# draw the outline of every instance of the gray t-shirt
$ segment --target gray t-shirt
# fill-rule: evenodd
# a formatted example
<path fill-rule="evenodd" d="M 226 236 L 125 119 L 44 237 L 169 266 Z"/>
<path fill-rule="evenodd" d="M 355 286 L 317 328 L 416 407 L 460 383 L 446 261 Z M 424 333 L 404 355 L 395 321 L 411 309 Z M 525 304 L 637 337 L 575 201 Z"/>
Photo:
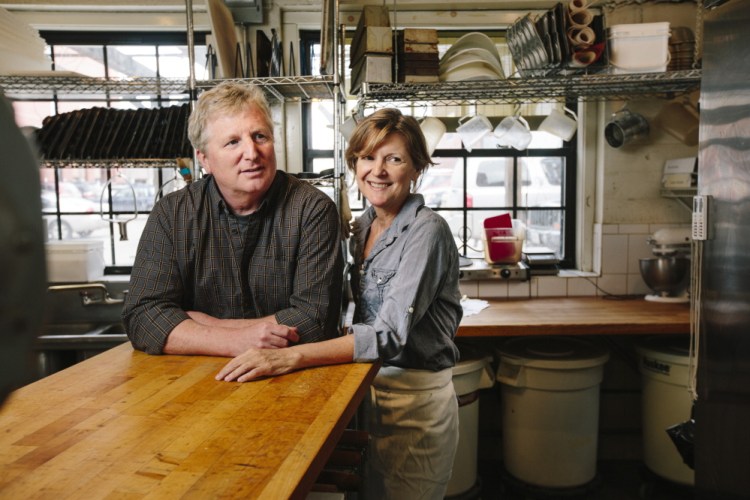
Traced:
<path fill-rule="evenodd" d="M 351 283 L 356 305 L 353 325 L 355 361 L 370 361 L 382 359 L 385 364 L 404 368 L 437 371 L 454 366 L 459 358 L 459 352 L 453 340 L 463 313 L 460 303 L 458 253 L 450 228 L 444 219 L 424 205 L 424 198 L 418 194 L 411 194 L 397 217 L 375 244 L 367 259 L 363 259 L 363 250 L 371 224 L 376 216 L 373 208 L 369 207 L 362 216 L 355 221 L 350 247 L 354 260 L 351 272 Z"/>

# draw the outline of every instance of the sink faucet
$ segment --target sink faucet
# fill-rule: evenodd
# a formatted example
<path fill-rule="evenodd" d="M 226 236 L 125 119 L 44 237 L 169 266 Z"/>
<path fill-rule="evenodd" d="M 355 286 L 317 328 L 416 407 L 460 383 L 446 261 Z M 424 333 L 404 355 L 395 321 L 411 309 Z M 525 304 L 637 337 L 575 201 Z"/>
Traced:
<path fill-rule="evenodd" d="M 62 291 L 79 290 L 82 304 L 83 306 L 98 305 L 116 305 L 124 303 L 124 297 L 120 299 L 116 299 L 111 296 L 106 286 L 101 283 L 85 283 L 81 284 L 57 285 L 47 287 L 49 292 L 58 291 Z M 127 294 L 129 290 L 124 290 L 123 297 Z"/>

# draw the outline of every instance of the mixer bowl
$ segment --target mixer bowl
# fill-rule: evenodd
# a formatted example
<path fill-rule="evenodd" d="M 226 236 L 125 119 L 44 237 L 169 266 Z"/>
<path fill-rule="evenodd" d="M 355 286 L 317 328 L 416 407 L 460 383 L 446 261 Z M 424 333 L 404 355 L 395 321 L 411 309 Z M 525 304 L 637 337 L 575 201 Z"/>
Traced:
<path fill-rule="evenodd" d="M 653 291 L 662 296 L 676 296 L 683 292 L 686 288 L 689 281 L 690 259 L 686 257 L 670 256 L 659 256 L 661 257 L 645 258 L 640 259 L 640 272 L 645 282 Z"/>

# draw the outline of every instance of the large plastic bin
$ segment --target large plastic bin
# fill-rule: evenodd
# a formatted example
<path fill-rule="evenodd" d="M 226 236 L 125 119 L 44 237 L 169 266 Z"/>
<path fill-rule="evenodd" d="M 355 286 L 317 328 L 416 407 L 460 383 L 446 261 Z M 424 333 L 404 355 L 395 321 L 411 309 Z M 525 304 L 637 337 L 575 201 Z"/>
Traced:
<path fill-rule="evenodd" d="M 664 478 L 677 483 L 688 485 L 694 485 L 694 471 L 684 463 L 676 447 L 665 430 L 674 425 L 687 421 L 690 417 L 692 398 L 688 390 L 689 374 L 689 336 L 650 336 L 636 347 L 639 358 L 639 368 L 642 375 L 642 420 L 644 463 L 651 471 Z"/>
<path fill-rule="evenodd" d="M 508 340 L 498 350 L 500 361 L 496 377 L 501 386 L 503 460 L 506 471 L 515 478 L 527 484 L 542 488 L 557 489 L 584 486 L 596 477 L 599 405 L 599 388 L 603 375 L 603 366 L 610 357 L 607 350 L 587 341 L 572 337 L 532 336 Z"/>

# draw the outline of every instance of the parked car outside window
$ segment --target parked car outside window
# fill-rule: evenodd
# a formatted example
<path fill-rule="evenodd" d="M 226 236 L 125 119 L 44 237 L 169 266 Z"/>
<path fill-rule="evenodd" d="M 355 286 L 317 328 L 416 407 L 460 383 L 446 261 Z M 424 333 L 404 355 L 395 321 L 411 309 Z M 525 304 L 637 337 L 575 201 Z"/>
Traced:
<path fill-rule="evenodd" d="M 137 209 L 139 213 L 149 212 L 153 207 L 155 202 L 156 189 L 152 184 L 148 184 L 144 182 L 135 182 L 131 184 L 111 184 L 112 194 L 111 205 L 114 212 L 133 212 Z M 105 201 L 108 194 L 105 191 Z"/>
<path fill-rule="evenodd" d="M 483 251 L 484 219 L 516 210 L 516 215 L 526 226 L 526 246 L 544 247 L 559 254 L 562 250 L 562 213 L 563 209 L 562 158 L 554 157 L 531 157 L 519 158 L 517 168 L 521 178 L 514 188 L 514 159 L 509 157 L 467 158 L 465 187 L 462 167 L 453 168 L 451 184 L 445 193 L 441 206 L 448 208 L 466 208 L 466 223 L 461 212 L 442 212 L 458 238 L 462 238 L 465 230 L 470 256 L 481 256 Z"/>
<path fill-rule="evenodd" d="M 42 191 L 41 198 L 43 216 L 47 230 L 48 240 L 56 240 L 60 237 L 64 239 L 89 237 L 95 231 L 106 229 L 108 225 L 106 221 L 102 219 L 99 204 L 85 198 L 66 195 L 61 195 L 59 199 L 60 207 L 60 218 L 53 214 L 57 211 L 57 194 L 53 191 Z"/>

